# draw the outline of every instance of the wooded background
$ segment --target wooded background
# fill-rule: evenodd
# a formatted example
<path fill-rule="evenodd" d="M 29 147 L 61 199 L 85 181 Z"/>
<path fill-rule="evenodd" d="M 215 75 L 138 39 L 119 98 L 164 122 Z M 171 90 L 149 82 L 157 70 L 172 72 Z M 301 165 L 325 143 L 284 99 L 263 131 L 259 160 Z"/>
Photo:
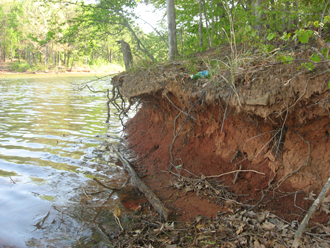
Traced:
<path fill-rule="evenodd" d="M 173 44 L 175 57 L 181 57 L 227 43 L 242 43 L 259 46 L 261 50 L 272 51 L 273 43 L 278 40 L 284 42 L 301 37 L 310 38 L 317 36 L 326 37 L 329 27 L 330 6 L 328 0 L 209 0 L 107 0 L 91 1 L 87 2 L 54 0 L 47 1 L 23 0 L 2 0 L 0 4 L 0 60 L 5 61 L 14 61 L 31 65 L 36 64 L 42 64 L 47 67 L 53 66 L 96 65 L 116 63 L 123 64 L 120 46 L 115 41 L 124 40 L 131 45 L 134 60 L 168 60 L 170 46 L 168 36 L 168 20 L 166 16 L 169 4 L 174 4 L 176 15 L 172 14 L 169 20 L 175 23 L 173 34 L 177 44 Z M 155 32 L 145 33 L 135 22 L 139 19 L 134 11 L 139 2 L 146 4 L 146 8 L 164 9 L 163 21 L 151 23 Z"/>

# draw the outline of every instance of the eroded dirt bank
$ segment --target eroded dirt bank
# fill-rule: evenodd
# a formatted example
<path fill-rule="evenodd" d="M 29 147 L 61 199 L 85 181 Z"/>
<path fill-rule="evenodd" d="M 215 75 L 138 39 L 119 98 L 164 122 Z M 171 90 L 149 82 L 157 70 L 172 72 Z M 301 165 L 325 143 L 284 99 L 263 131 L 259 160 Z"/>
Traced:
<path fill-rule="evenodd" d="M 133 101 L 138 99 L 142 104 L 141 110 L 126 125 L 127 140 L 130 149 L 136 153 L 135 167 L 147 185 L 170 207 L 179 220 L 186 220 L 197 215 L 213 217 L 219 212 L 233 211 L 234 206 L 244 205 L 256 209 L 268 209 L 289 220 L 301 220 L 313 201 L 305 199 L 309 197 L 311 192 L 318 193 L 330 175 L 329 103 L 330 93 L 328 89 L 329 75 L 327 64 L 323 63 L 316 65 L 313 72 L 297 70 L 301 62 L 284 65 L 280 63 L 253 63 L 245 69 L 240 68 L 233 72 L 224 71 L 207 79 L 193 80 L 189 78 L 188 72 L 180 62 L 157 66 L 154 70 L 147 69 L 134 74 L 123 74 L 114 78 L 113 84 L 120 88 L 121 94 Z M 312 222 L 327 222 L 329 217 L 321 210 L 313 217 Z M 307 55 L 297 53 L 295 59 L 304 59 Z M 232 201 L 227 200 L 226 194 L 231 194 Z M 168 172 L 172 163 L 172 171 Z M 199 69 L 206 69 L 201 65 Z"/>

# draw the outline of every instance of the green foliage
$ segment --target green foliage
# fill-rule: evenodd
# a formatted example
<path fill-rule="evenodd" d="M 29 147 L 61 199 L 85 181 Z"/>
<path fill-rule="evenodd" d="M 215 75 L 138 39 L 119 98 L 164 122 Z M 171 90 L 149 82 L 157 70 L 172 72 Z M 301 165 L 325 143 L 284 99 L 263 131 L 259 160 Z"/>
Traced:
<path fill-rule="evenodd" d="M 298 38 L 298 39 L 301 43 L 305 44 L 309 42 L 309 40 L 313 35 L 313 31 L 311 30 L 300 29 L 295 31 L 295 35 L 293 37 L 294 40 L 297 36 Z"/>
<path fill-rule="evenodd" d="M 88 4 L 83 2 L 70 2 L 59 0 L 26 0 L 22 1 L 14 0 L 0 3 L 0 9 L 1 55 L 7 59 L 18 59 L 25 60 L 31 64 L 36 62 L 35 53 L 43 54 L 38 59 L 41 63 L 58 64 L 57 53 L 61 53 L 61 65 L 66 64 L 64 53 L 70 53 L 70 64 L 74 60 L 82 65 L 87 57 L 88 65 L 100 66 L 111 63 L 123 63 L 120 48 L 115 41 L 123 39 L 130 44 L 134 57 L 144 60 L 153 56 L 156 61 L 163 61 L 167 59 L 168 48 L 166 24 L 157 28 L 159 32 L 146 34 L 135 24 L 135 15 L 133 11 L 139 1 L 123 0 L 100 0 Z M 274 43 L 280 39 L 282 43 L 297 42 L 308 44 L 312 39 L 316 30 L 324 29 L 323 33 L 329 31 L 330 16 L 322 16 L 330 11 L 326 1 L 313 0 L 296 2 L 284 0 L 272 1 L 261 1 L 261 5 L 255 6 L 253 1 L 223 1 L 217 0 L 209 1 L 205 0 L 205 8 L 202 12 L 203 22 L 202 34 L 203 46 L 199 46 L 198 28 L 199 24 L 199 1 L 193 0 L 176 0 L 176 10 L 179 52 L 185 57 L 198 51 L 203 51 L 212 46 L 233 42 L 256 47 L 264 55 L 270 54 L 274 49 Z M 148 0 L 155 8 L 165 8 L 166 0 Z M 290 63 L 290 56 L 283 55 L 283 62 Z M 324 56 L 328 56 L 327 49 L 320 51 Z M 316 63 L 317 57 L 311 57 L 312 62 Z M 312 65 L 307 63 L 304 67 L 312 68 Z M 235 36 L 235 41 L 227 38 Z M 145 50 L 150 54 L 146 54 L 140 51 Z"/>
<path fill-rule="evenodd" d="M 17 62 L 19 61 L 16 62 L 11 64 L 11 70 L 18 72 L 25 72 L 31 68 L 29 64 L 25 62 Z"/>

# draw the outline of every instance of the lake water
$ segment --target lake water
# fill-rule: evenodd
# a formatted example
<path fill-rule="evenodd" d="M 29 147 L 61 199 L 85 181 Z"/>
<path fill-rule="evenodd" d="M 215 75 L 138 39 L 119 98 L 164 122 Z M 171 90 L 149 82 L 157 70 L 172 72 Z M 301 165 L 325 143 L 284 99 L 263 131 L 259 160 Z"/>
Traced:
<path fill-rule="evenodd" d="M 96 177 L 110 187 L 120 187 L 128 178 L 126 173 L 118 163 L 116 156 L 106 149 L 101 143 L 106 139 L 111 142 L 122 142 L 121 137 L 122 125 L 113 114 L 109 124 L 105 123 L 107 117 L 106 100 L 105 93 L 93 93 L 86 89 L 79 91 L 77 84 L 83 84 L 96 77 L 44 75 L 30 76 L 26 75 L 22 77 L 14 76 L 0 76 L 0 246 L 23 247 L 105 247 L 110 246 L 109 241 L 112 231 L 118 229 L 111 211 L 115 209 L 125 197 L 130 197 L 135 192 L 130 189 L 120 195 L 100 185 L 92 178 Z M 102 90 L 110 88 L 110 76 L 89 84 L 96 90 Z"/>

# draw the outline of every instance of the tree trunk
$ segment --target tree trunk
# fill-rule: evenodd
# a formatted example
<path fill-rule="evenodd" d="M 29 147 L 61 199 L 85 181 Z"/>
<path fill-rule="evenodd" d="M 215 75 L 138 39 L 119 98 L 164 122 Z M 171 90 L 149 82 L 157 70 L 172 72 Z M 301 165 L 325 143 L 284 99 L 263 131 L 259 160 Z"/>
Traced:
<path fill-rule="evenodd" d="M 206 23 L 207 32 L 208 38 L 208 42 L 210 48 L 211 46 L 210 36 L 209 29 L 208 20 L 206 10 L 205 0 L 202 0 L 203 7 L 204 11 L 204 15 Z"/>
<path fill-rule="evenodd" d="M 295 12 L 296 15 L 293 22 L 296 29 L 297 28 L 298 28 L 299 23 L 298 16 L 299 9 L 298 8 L 298 4 L 297 0 L 294 0 L 294 4 Z"/>
<path fill-rule="evenodd" d="M 211 33 L 211 47 L 213 47 L 214 33 L 214 12 L 213 12 L 214 10 L 213 5 L 214 7 L 213 2 L 213 0 L 210 1 L 211 13 L 211 30 L 212 28 Z"/>
<path fill-rule="evenodd" d="M 199 0 L 199 45 L 202 49 L 203 47 L 203 39 L 202 30 L 203 26 L 202 21 L 202 4 L 201 0 Z"/>
<path fill-rule="evenodd" d="M 11 61 L 13 61 L 13 50 L 12 37 L 11 38 Z"/>
<path fill-rule="evenodd" d="M 261 20 L 260 16 L 259 11 L 261 7 L 261 1 L 263 0 L 254 0 L 252 3 L 253 15 L 255 16 L 255 20 L 254 29 L 257 31 L 261 31 Z"/>
<path fill-rule="evenodd" d="M 48 47 L 46 44 L 45 49 L 45 62 L 44 60 L 45 63 L 45 67 L 48 63 Z"/>
<path fill-rule="evenodd" d="M 67 63 L 66 67 L 69 68 L 69 62 L 71 53 L 69 50 L 67 53 Z"/>
<path fill-rule="evenodd" d="M 125 69 L 128 70 L 133 61 L 132 53 L 131 50 L 130 45 L 123 40 L 117 41 L 118 44 L 121 44 L 122 51 L 123 55 L 123 59 L 125 64 Z"/>
<path fill-rule="evenodd" d="M 56 52 L 59 54 L 57 54 L 58 56 L 58 66 L 61 66 L 61 55 L 60 51 Z"/>
<path fill-rule="evenodd" d="M 181 39 L 181 56 L 183 59 L 183 27 L 181 27 L 180 37 Z"/>
<path fill-rule="evenodd" d="M 4 43 L 3 50 L 3 61 L 6 62 L 6 32 L 4 32 L 4 41 L 3 45 Z"/>
<path fill-rule="evenodd" d="M 177 43 L 176 28 L 176 17 L 175 13 L 174 0 L 167 0 L 167 15 L 168 25 L 169 53 L 169 60 L 173 61 L 178 55 Z"/>
<path fill-rule="evenodd" d="M 110 49 L 109 58 L 109 62 L 112 63 L 112 49 Z"/>
<path fill-rule="evenodd" d="M 67 57 L 67 52 L 66 50 L 64 54 L 64 58 L 63 65 L 65 66 L 66 65 Z"/>

